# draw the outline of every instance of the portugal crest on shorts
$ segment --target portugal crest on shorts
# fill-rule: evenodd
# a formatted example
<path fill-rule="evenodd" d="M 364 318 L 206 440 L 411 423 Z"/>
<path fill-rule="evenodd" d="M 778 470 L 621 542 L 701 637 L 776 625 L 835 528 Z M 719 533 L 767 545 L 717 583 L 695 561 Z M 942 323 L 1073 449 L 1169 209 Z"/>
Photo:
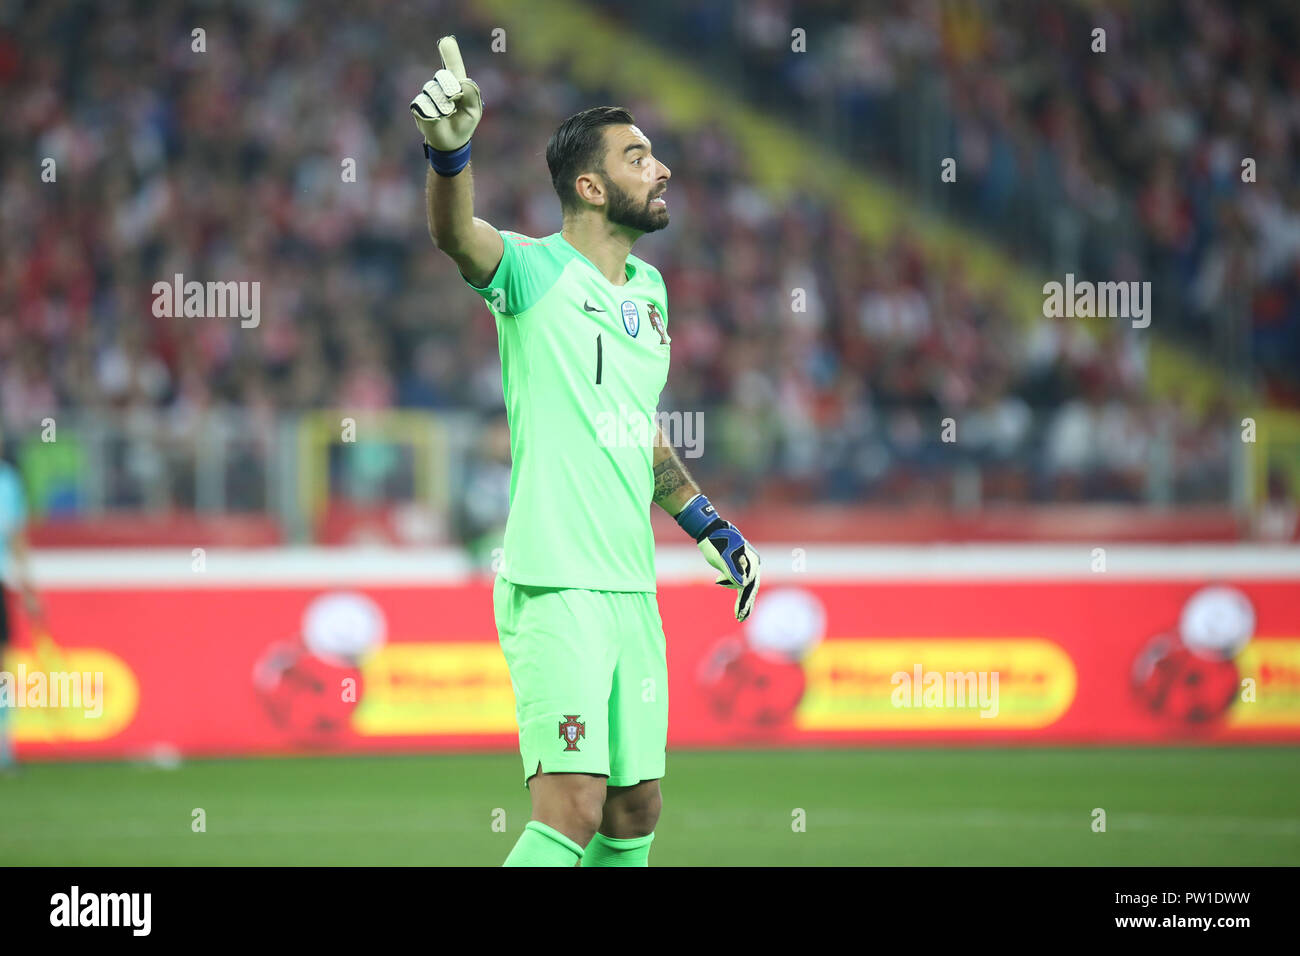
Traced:
<path fill-rule="evenodd" d="M 578 739 L 585 738 L 585 722 L 578 722 L 579 715 L 565 715 L 565 720 L 559 723 L 559 737 L 566 742 L 565 752 L 579 751 L 577 744 Z"/>

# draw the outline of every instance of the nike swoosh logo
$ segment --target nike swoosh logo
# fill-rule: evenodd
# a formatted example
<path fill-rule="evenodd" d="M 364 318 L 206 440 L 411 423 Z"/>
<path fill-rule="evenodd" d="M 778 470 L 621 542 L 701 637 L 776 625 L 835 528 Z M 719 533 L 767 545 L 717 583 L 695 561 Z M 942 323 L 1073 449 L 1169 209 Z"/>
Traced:
<path fill-rule="evenodd" d="M 584 307 L 585 311 L 592 312 L 606 312 L 606 310 L 595 307 L 591 305 L 589 300 L 584 300 Z"/>

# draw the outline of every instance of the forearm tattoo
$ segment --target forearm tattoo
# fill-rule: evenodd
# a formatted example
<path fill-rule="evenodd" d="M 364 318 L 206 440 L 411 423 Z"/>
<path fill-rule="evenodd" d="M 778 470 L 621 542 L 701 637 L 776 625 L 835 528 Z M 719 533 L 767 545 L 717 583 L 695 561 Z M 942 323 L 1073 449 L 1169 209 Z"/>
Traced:
<path fill-rule="evenodd" d="M 655 481 L 653 499 L 657 503 L 663 506 L 676 496 L 683 496 L 683 491 L 689 491 L 693 494 L 697 487 L 684 466 L 670 449 L 668 455 L 654 466 L 654 477 Z"/>

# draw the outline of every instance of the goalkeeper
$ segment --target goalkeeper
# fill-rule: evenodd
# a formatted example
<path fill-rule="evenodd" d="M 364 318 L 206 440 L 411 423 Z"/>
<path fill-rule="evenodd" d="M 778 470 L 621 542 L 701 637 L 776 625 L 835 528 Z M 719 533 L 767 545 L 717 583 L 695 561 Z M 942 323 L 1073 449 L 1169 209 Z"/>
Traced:
<path fill-rule="evenodd" d="M 512 459 L 510 498 L 502 564 L 494 586 L 495 619 L 514 690 L 524 776 L 533 814 L 505 865 L 645 866 L 660 811 L 667 731 L 668 681 L 664 633 L 657 606 L 650 502 L 670 512 L 718 572 L 717 582 L 735 590 L 734 617 L 742 622 L 752 610 L 759 584 L 759 556 L 734 526 L 720 518 L 659 431 L 644 445 L 607 437 L 609 420 L 653 421 L 670 361 L 667 294 L 660 272 L 629 251 L 640 235 L 666 228 L 669 169 L 653 156 L 650 142 L 622 107 L 596 107 L 567 118 L 550 138 L 545 155 L 564 216 L 561 231 L 540 239 L 500 230 L 472 214 L 471 137 L 484 112 L 480 91 L 467 74 L 454 36 L 438 41 L 443 66 L 410 103 L 428 158 L 427 213 L 432 241 L 455 262 L 465 282 L 486 301 L 497 328 Z"/>

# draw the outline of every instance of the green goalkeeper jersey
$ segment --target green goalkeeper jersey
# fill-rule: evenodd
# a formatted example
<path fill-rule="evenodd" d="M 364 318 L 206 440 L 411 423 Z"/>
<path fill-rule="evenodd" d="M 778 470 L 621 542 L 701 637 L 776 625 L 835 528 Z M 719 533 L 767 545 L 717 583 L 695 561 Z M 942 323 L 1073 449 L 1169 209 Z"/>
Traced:
<path fill-rule="evenodd" d="M 500 575 L 516 585 L 600 590 L 655 592 L 654 545 L 649 516 L 653 495 L 653 452 L 658 401 L 667 376 L 670 356 L 666 287 L 657 269 L 629 254 L 624 285 L 614 285 L 559 233 L 538 239 L 503 230 L 504 255 L 487 287 L 473 287 L 485 300 L 496 321 L 512 457 L 510 500 Z"/>

